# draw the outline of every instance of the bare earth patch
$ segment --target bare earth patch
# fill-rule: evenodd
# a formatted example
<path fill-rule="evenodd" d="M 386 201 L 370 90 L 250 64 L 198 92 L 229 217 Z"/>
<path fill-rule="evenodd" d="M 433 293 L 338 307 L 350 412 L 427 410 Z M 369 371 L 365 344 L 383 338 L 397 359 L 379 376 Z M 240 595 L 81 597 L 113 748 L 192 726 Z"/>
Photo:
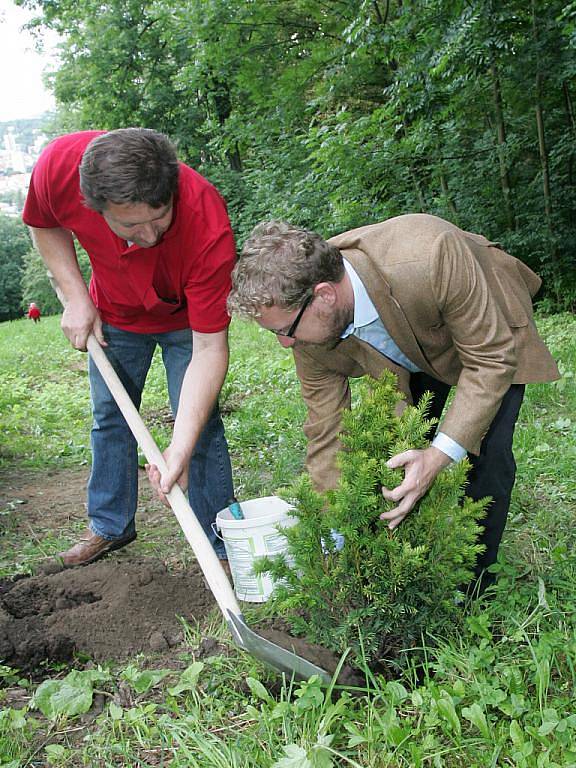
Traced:
<path fill-rule="evenodd" d="M 205 588 L 198 567 L 186 573 L 170 573 L 163 564 L 151 559 L 118 561 L 111 557 L 87 566 L 52 574 L 27 577 L 0 585 L 5 590 L 0 598 L 0 657 L 9 665 L 28 670 L 36 669 L 43 661 L 70 661 L 75 652 L 83 652 L 98 661 L 128 657 L 140 652 L 162 651 L 181 642 L 181 625 L 177 616 L 182 616 L 192 623 L 206 615 L 214 603 L 211 593 Z"/>
<path fill-rule="evenodd" d="M 199 568 L 189 555 L 189 548 L 182 535 L 165 526 L 171 523 L 171 513 L 153 499 L 143 476 L 137 520 L 141 539 L 153 540 L 158 535 L 158 550 L 166 550 L 166 557 L 143 555 L 140 541 L 93 564 L 75 569 L 59 570 L 52 556 L 40 557 L 34 565 L 35 575 L 0 582 L 0 658 L 5 663 L 31 672 L 47 661 L 70 661 L 78 652 L 98 661 L 127 658 L 140 652 L 165 651 L 181 641 L 181 616 L 192 624 L 204 618 L 214 605 L 214 599 L 206 588 Z M 0 509 L 6 510 L 1 521 L 8 524 L 10 541 L 23 541 L 32 537 L 40 545 L 47 532 L 56 532 L 72 541 L 85 522 L 85 491 L 88 471 L 66 470 L 57 472 L 28 471 L 3 483 L 0 492 Z M 186 569 L 169 543 L 174 538 L 185 551 Z"/>

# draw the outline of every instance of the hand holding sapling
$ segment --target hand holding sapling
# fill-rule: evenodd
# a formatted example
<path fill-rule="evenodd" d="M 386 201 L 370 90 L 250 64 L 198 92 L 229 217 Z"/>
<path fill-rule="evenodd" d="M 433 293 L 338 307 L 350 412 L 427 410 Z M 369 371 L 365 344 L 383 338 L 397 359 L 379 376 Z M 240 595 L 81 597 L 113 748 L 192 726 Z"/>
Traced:
<path fill-rule="evenodd" d="M 389 520 L 389 529 L 394 530 L 412 510 L 417 502 L 425 495 L 441 470 L 448 466 L 452 462 L 451 458 L 432 445 L 422 450 L 411 450 L 403 452 L 394 456 L 386 463 L 391 470 L 400 467 L 404 467 L 404 479 L 400 484 L 391 490 L 383 486 L 382 495 L 386 500 L 397 503 L 396 507 L 380 515 L 380 520 Z"/>

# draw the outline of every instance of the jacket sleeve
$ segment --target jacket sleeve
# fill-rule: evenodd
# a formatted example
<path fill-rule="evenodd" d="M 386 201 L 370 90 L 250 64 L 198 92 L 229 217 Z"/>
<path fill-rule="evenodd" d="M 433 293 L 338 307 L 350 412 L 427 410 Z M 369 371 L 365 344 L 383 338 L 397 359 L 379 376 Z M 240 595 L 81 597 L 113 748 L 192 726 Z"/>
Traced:
<path fill-rule="evenodd" d="M 307 416 L 304 426 L 304 430 L 307 440 L 306 468 L 316 489 L 322 491 L 335 487 L 339 473 L 336 463 L 336 456 L 341 447 L 339 436 L 341 429 L 341 414 L 343 409 L 350 408 L 351 399 L 348 375 L 330 369 L 303 346 L 296 345 L 293 350 L 297 373 L 301 383 L 301 390 L 307 409 Z"/>
<path fill-rule="evenodd" d="M 475 246 L 459 233 L 447 232 L 438 237 L 431 252 L 430 267 L 431 284 L 444 322 L 451 336 L 462 366 L 454 397 L 438 429 L 471 452 L 478 454 L 481 442 L 496 414 L 506 392 L 512 383 L 516 368 L 516 354 L 512 332 L 502 310 L 492 292 L 478 260 L 471 249 Z"/>

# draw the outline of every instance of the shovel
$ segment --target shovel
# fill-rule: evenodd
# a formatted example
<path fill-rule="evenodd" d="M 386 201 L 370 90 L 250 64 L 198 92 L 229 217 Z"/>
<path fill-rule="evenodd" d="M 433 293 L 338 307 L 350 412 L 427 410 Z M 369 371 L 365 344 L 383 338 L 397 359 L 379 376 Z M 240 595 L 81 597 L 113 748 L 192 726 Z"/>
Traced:
<path fill-rule="evenodd" d="M 318 674 L 325 683 L 330 683 L 331 675 L 323 669 L 294 653 L 283 648 L 255 633 L 246 624 L 232 588 L 214 550 L 190 506 L 187 498 L 176 482 L 167 498 L 187 540 L 195 554 L 197 561 L 223 615 L 236 645 L 277 670 L 303 680 Z M 87 349 L 116 402 L 134 437 L 140 446 L 148 462 L 156 465 L 163 475 L 168 469 L 163 456 L 107 357 L 104 350 L 92 333 L 87 340 Z"/>

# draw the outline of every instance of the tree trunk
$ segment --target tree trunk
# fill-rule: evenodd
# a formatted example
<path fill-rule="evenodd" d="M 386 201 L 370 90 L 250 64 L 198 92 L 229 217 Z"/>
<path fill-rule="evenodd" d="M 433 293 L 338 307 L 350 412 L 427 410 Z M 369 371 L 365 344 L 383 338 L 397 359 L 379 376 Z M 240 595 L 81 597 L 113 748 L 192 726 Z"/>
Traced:
<path fill-rule="evenodd" d="M 440 168 L 439 174 L 439 178 L 442 191 L 443 194 L 449 209 L 451 213 L 454 218 L 454 223 L 456 223 L 456 218 L 458 214 L 457 208 L 455 203 L 450 193 L 447 180 L 443 170 Z"/>
<path fill-rule="evenodd" d="M 568 83 L 565 79 L 562 84 L 569 124 L 573 132 L 576 136 L 576 119 L 574 111 L 574 107 L 571 96 Z"/>
<path fill-rule="evenodd" d="M 492 85 L 492 90 L 496 128 L 497 147 L 500 171 L 500 180 L 503 197 L 505 213 L 507 222 L 509 228 L 515 230 L 517 226 L 512 197 L 512 190 L 506 154 L 506 131 L 504 117 L 503 103 L 499 75 L 493 50 L 491 51 L 490 58 L 490 69 Z"/>
<path fill-rule="evenodd" d="M 539 154 L 541 166 L 545 216 L 549 231 L 552 233 L 552 201 L 549 170 L 549 162 L 546 144 L 544 120 L 542 104 L 543 84 L 543 79 L 539 48 L 539 38 L 535 2 L 532 0 L 532 17 L 533 37 L 536 49 L 535 101 L 535 110 L 538 139 Z"/>
<path fill-rule="evenodd" d="M 230 98 L 230 92 L 227 84 L 214 77 L 212 97 L 217 119 L 221 128 L 225 123 L 232 111 L 232 106 Z M 238 143 L 235 142 L 233 148 L 226 149 L 225 152 L 231 170 L 238 172 L 242 172 L 242 162 Z"/>
<path fill-rule="evenodd" d="M 549 171 L 549 164 L 545 136 L 545 132 L 543 114 L 540 98 L 542 77 L 540 73 L 536 74 L 536 101 L 535 108 L 538 137 L 539 153 L 541 165 L 544 202 L 544 208 L 546 220 L 549 230 L 552 231 L 552 202 Z"/>
<path fill-rule="evenodd" d="M 558 262 L 558 254 L 554 239 L 554 232 L 552 219 L 553 207 L 549 170 L 549 160 L 547 151 L 542 103 L 543 87 L 544 78 L 540 53 L 540 45 L 535 0 L 532 0 L 532 22 L 533 36 L 536 52 L 535 99 L 535 110 L 538 139 L 539 153 L 541 165 L 544 203 L 544 209 L 547 227 L 549 234 L 549 255 L 554 277 L 554 288 L 556 295 L 556 301 L 559 306 L 561 302 L 560 288 L 562 276 L 560 266 Z"/>
<path fill-rule="evenodd" d="M 420 181 L 416 172 L 413 167 L 411 170 L 411 174 L 413 181 L 414 187 L 420 208 L 420 212 L 425 213 L 427 209 L 425 198 Z"/>

